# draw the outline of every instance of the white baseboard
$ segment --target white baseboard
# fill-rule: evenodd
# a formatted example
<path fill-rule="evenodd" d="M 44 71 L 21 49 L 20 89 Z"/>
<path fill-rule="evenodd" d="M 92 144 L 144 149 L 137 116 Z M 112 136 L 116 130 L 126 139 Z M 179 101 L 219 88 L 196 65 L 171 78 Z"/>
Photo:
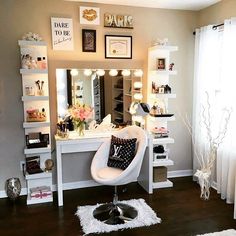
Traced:
<path fill-rule="evenodd" d="M 82 181 L 74 182 L 64 183 L 63 186 L 63 190 L 68 190 L 81 188 L 90 187 L 99 186 L 102 184 L 99 184 L 92 180 L 85 180 L 87 181 Z"/>
<path fill-rule="evenodd" d="M 27 195 L 27 188 L 22 188 L 21 191 L 20 196 L 25 195 Z M 0 192 L 0 198 L 6 198 L 7 196 L 5 191 L 3 190 L 1 191 Z"/>
<path fill-rule="evenodd" d="M 88 187 L 98 186 L 101 185 L 92 180 L 85 180 L 87 181 L 82 181 L 74 182 L 64 183 L 63 186 L 63 190 L 68 190 L 81 188 Z M 27 188 L 22 188 L 21 191 L 20 196 L 27 195 Z M 0 191 L 0 198 L 6 198 L 7 196 L 5 191 Z M 54 192 L 57 191 L 57 186 L 55 183 L 52 187 L 52 191 Z"/>
<path fill-rule="evenodd" d="M 87 181 L 83 181 L 64 183 L 63 186 L 63 190 L 68 190 L 81 188 L 88 187 L 99 186 L 102 184 L 99 184 L 92 180 L 85 180 Z M 175 171 L 169 171 L 168 174 L 168 178 L 184 177 L 193 175 L 193 171 L 191 170 L 179 170 Z M 5 192 L 6 191 L 0 191 L 0 198 L 6 198 L 7 196 Z M 22 188 L 20 196 L 21 195 L 27 195 L 27 188 Z M 52 187 L 52 191 L 57 191 L 57 187 L 55 183 Z M 215 185 L 216 187 L 216 184 Z"/>
<path fill-rule="evenodd" d="M 193 176 L 193 170 L 191 169 L 187 170 L 182 170 L 172 171 L 168 171 L 167 177 L 170 178 L 182 177 Z"/>
<path fill-rule="evenodd" d="M 212 188 L 216 190 L 217 190 L 217 182 L 213 181 L 211 185 Z"/>

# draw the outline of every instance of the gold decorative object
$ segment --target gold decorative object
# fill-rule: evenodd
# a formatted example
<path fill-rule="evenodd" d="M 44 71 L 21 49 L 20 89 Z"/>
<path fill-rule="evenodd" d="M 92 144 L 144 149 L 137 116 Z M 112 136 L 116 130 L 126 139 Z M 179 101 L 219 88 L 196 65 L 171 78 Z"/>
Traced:
<path fill-rule="evenodd" d="M 94 21 L 97 17 L 97 12 L 93 9 L 85 9 L 83 12 L 83 18 L 84 18 L 89 21 Z"/>
<path fill-rule="evenodd" d="M 47 159 L 45 162 L 45 172 L 47 172 L 51 171 L 54 165 L 54 161 L 51 159 Z"/>

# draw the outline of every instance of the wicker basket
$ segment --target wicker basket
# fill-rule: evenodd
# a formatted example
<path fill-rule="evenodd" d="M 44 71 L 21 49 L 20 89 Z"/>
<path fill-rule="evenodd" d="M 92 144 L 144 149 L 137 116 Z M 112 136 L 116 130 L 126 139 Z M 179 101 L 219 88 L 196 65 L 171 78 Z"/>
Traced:
<path fill-rule="evenodd" d="M 162 166 L 160 167 L 154 167 L 153 172 L 153 182 L 162 182 L 167 181 L 167 167 Z"/>

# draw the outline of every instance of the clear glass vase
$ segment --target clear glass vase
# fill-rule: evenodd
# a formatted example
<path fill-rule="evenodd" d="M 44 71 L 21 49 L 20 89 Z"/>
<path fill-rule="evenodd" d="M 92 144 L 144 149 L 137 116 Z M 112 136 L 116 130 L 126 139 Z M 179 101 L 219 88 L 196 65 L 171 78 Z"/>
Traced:
<path fill-rule="evenodd" d="M 76 133 L 77 132 L 79 136 L 84 136 L 85 124 L 86 123 L 82 122 L 81 123 L 77 125 L 76 129 Z"/>

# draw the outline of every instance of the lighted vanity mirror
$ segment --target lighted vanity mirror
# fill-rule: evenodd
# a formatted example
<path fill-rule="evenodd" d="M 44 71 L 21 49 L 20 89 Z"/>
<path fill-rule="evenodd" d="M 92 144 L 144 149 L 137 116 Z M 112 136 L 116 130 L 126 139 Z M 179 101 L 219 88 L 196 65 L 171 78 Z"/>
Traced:
<path fill-rule="evenodd" d="M 63 118 L 67 113 L 67 108 L 72 105 L 79 103 L 90 105 L 94 108 L 94 118 L 99 124 L 106 115 L 111 114 L 112 119 L 112 123 L 116 124 L 127 123 L 131 123 L 131 115 L 129 112 L 129 108 L 136 94 L 142 95 L 142 86 L 140 86 L 142 81 L 142 70 L 107 70 L 95 69 L 97 70 L 89 69 L 56 69 L 57 87 L 57 109 L 59 118 Z"/>

